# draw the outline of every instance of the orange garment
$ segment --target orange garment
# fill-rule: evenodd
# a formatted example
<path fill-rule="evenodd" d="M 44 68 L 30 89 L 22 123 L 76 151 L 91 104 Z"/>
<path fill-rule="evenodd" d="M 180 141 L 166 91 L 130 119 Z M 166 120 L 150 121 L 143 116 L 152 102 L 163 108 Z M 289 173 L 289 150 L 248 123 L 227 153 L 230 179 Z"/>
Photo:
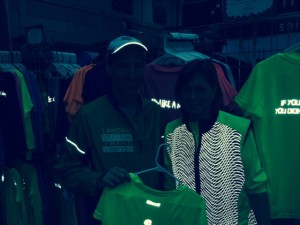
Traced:
<path fill-rule="evenodd" d="M 89 64 L 77 70 L 72 79 L 63 99 L 63 100 L 66 104 L 66 108 L 65 111 L 70 115 L 68 116 L 73 117 L 84 103 L 84 101 L 82 97 L 82 92 L 84 80 L 86 76 L 87 72 L 95 66 L 95 64 Z"/>

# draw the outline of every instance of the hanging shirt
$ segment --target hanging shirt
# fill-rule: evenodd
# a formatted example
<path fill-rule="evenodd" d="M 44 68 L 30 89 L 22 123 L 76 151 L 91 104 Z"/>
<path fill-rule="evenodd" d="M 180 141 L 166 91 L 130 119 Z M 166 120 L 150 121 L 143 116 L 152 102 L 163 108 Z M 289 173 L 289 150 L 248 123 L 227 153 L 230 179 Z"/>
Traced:
<path fill-rule="evenodd" d="M 23 183 L 22 178 L 19 173 L 15 168 L 8 168 L 3 170 L 1 176 L 1 180 L 3 187 L 3 195 L 1 199 L 1 203 L 2 203 L 5 209 L 10 209 L 5 211 L 5 216 L 6 224 L 19 225 L 29 225 L 28 210 L 26 207 L 24 195 L 23 190 Z"/>
<path fill-rule="evenodd" d="M 35 149 L 35 139 L 32 127 L 31 116 L 31 111 L 33 107 L 32 101 L 26 84 L 24 76 L 19 70 L 15 69 L 11 71 L 11 72 L 15 74 L 20 83 L 20 87 L 19 85 L 21 96 L 21 103 L 23 114 L 24 125 L 26 142 L 27 146 L 28 149 L 31 150 Z"/>
<path fill-rule="evenodd" d="M 76 114 L 78 110 L 84 103 L 84 101 L 82 97 L 82 91 L 85 78 L 88 71 L 92 69 L 95 65 L 96 64 L 90 64 L 83 67 L 76 71 L 64 96 L 63 100 L 66 104 L 66 111 L 70 117 L 72 117 Z"/>
<path fill-rule="evenodd" d="M 32 101 L 33 107 L 31 111 L 31 116 L 32 128 L 34 135 L 36 147 L 35 150 L 38 151 L 43 151 L 44 149 L 44 112 L 45 112 L 41 93 L 38 84 L 36 75 L 34 74 L 25 67 L 23 65 L 17 64 L 19 65 L 15 65 L 21 72 L 24 76 L 25 81 Z"/>
<path fill-rule="evenodd" d="M 26 153 L 27 149 L 25 135 L 24 123 L 22 110 L 20 106 L 20 99 L 18 95 L 18 91 L 16 85 L 17 81 L 14 74 L 10 72 L 0 72 L 0 109 L 0 127 L 2 138 L 3 152 L 4 162 L 6 165 L 11 163 L 15 159 L 20 157 L 25 158 Z"/>
<path fill-rule="evenodd" d="M 179 103 L 175 99 L 175 87 L 178 75 L 181 70 L 182 66 L 177 66 L 173 67 L 153 64 L 150 63 L 145 66 L 145 72 L 144 81 L 141 90 L 141 95 L 146 98 L 150 99 L 161 106 L 165 112 L 167 117 L 167 120 L 170 121 L 179 117 L 182 115 Z"/>
<path fill-rule="evenodd" d="M 34 166 L 31 164 L 23 162 L 18 162 L 15 166 L 22 179 L 22 185 L 25 205 L 27 210 L 29 224 L 38 225 L 44 225 L 43 217 L 42 198 L 41 200 L 40 188 L 36 170 Z"/>
<path fill-rule="evenodd" d="M 102 225 L 118 225 L 122 224 L 139 225 L 207 225 L 207 220 L 205 210 L 205 202 L 202 197 L 186 186 L 179 186 L 177 189 L 168 191 L 159 191 L 145 186 L 139 177 L 134 174 L 130 174 L 131 181 L 112 189 L 106 188 L 101 197 L 94 213 L 95 218 L 102 221 Z"/>
<path fill-rule="evenodd" d="M 222 68 L 219 64 L 215 63 L 213 63 L 214 66 L 216 70 L 218 76 L 218 80 L 219 84 L 222 94 L 223 99 L 223 103 L 225 107 L 229 107 L 232 102 L 233 102 L 234 98 L 237 94 L 237 92 L 230 83 L 227 79 Z"/>
<path fill-rule="evenodd" d="M 175 88 L 178 76 L 183 66 L 173 66 L 161 65 L 149 63 L 145 67 L 145 72 L 144 81 L 142 85 L 141 91 L 141 95 L 146 98 L 150 99 L 160 105 L 163 109 L 167 117 L 168 122 L 180 117 L 182 113 L 180 109 L 180 104 L 176 101 L 175 96 Z M 231 110 L 231 104 L 233 100 L 237 93 L 231 84 L 227 79 L 221 66 L 213 61 L 213 64 L 216 70 L 217 75 L 220 88 L 222 93 L 224 106 Z"/>
<path fill-rule="evenodd" d="M 258 148 L 260 154 L 269 179 L 268 186 L 271 211 L 272 218 L 300 218 L 300 197 L 299 193 L 300 187 L 300 180 L 298 179 L 300 174 L 299 157 L 299 152 L 300 141 L 299 137 L 300 121 L 300 78 L 299 74 L 300 70 L 300 57 L 299 53 L 278 53 L 262 61 L 255 66 L 248 79 L 240 91 L 235 100 L 245 111 L 247 115 L 253 122 L 253 128 Z"/>

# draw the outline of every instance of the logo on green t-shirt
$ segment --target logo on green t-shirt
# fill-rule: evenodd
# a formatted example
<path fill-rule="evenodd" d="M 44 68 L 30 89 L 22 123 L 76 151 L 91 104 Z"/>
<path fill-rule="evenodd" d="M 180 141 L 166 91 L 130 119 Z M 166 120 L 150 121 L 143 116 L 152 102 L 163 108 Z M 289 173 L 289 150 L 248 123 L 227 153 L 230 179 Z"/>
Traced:
<path fill-rule="evenodd" d="M 280 107 L 276 108 L 275 109 L 275 114 L 283 114 L 296 115 L 300 114 L 300 107 L 299 109 L 300 104 L 300 100 L 296 99 L 284 99 L 280 101 Z"/>
<path fill-rule="evenodd" d="M 148 219 L 147 219 L 144 221 L 144 225 L 152 225 L 152 220 Z"/>

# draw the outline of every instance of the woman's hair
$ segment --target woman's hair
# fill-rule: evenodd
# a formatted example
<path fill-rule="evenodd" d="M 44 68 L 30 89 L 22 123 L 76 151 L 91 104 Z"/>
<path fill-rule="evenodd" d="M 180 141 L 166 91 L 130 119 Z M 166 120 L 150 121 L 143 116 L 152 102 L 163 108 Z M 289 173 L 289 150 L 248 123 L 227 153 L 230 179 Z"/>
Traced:
<path fill-rule="evenodd" d="M 181 91 L 184 86 L 195 76 L 203 76 L 208 82 L 211 86 L 211 88 L 216 88 L 216 95 L 214 100 L 212 104 L 211 112 L 213 115 L 217 114 L 220 109 L 223 109 L 224 105 L 223 103 L 222 94 L 219 84 L 217 73 L 215 68 L 211 61 L 207 59 L 202 60 L 196 59 L 192 61 L 191 61 L 184 65 L 178 76 L 175 88 L 175 97 L 179 104 L 181 103 Z M 184 110 L 183 108 L 183 112 L 184 114 Z"/>

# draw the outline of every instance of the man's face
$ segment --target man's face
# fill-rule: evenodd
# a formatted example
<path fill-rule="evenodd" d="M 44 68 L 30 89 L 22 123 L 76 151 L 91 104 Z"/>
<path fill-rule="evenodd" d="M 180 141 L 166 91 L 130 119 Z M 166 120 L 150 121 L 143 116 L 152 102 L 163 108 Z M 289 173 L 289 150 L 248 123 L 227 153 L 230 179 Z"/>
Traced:
<path fill-rule="evenodd" d="M 113 89 L 114 93 L 125 95 L 135 95 L 137 94 L 143 80 L 144 71 L 145 67 L 145 58 L 144 51 L 140 47 L 132 46 L 128 46 L 116 53 L 114 60 L 109 67 L 109 73 L 111 77 Z"/>

